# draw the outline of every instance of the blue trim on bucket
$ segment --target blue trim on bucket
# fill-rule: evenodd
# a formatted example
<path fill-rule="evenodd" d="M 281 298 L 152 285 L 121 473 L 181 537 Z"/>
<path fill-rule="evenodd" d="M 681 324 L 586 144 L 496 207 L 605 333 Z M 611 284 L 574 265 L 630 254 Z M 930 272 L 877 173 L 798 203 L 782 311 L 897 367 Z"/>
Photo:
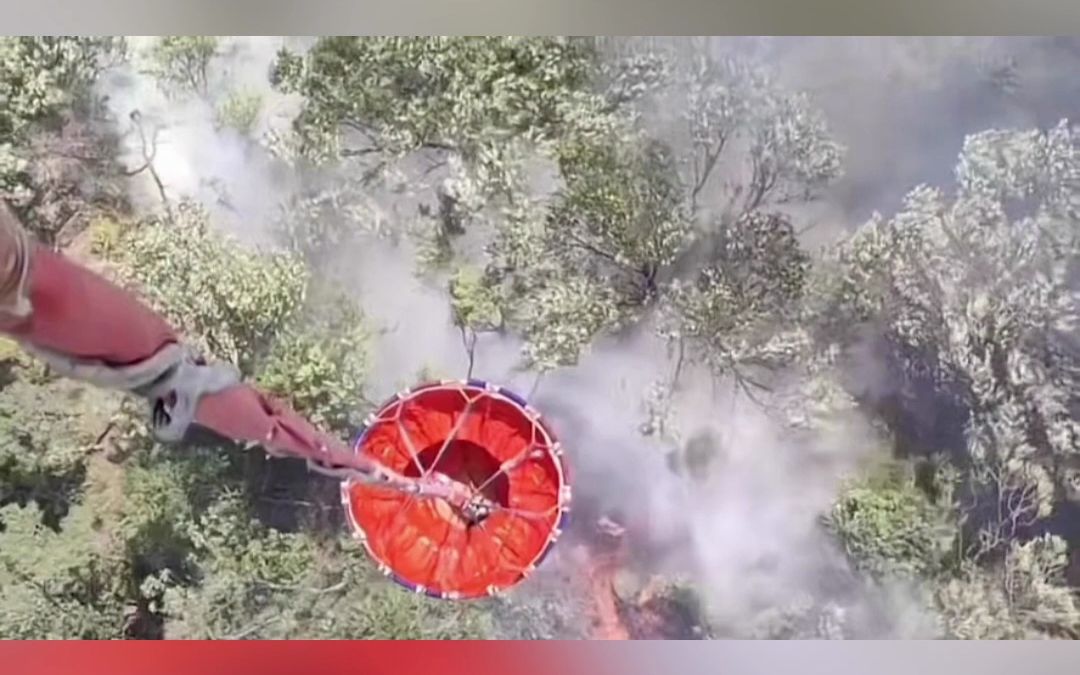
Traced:
<path fill-rule="evenodd" d="M 567 506 L 562 512 L 560 517 L 556 524 L 556 528 L 561 532 L 565 532 L 569 526 L 571 518 L 570 514 L 570 510 Z"/>
<path fill-rule="evenodd" d="M 401 577 L 395 572 L 391 571 L 390 575 L 389 575 L 392 581 L 401 586 L 414 593 L 416 592 L 417 586 Z"/>
<path fill-rule="evenodd" d="M 571 468 L 567 459 L 565 451 L 564 449 L 562 455 L 556 457 L 563 480 L 563 485 L 567 486 L 571 484 Z"/>
<path fill-rule="evenodd" d="M 466 386 L 482 389 L 486 389 L 488 385 L 486 381 L 478 379 L 472 378 L 465 381 Z"/>
<path fill-rule="evenodd" d="M 414 594 L 421 594 L 427 597 L 438 600 L 449 600 L 453 599 L 458 600 L 477 600 L 488 596 L 490 594 L 476 595 L 466 595 L 453 598 L 449 594 L 436 591 L 426 588 L 418 593 L 419 585 L 409 581 L 392 571 L 388 577 L 396 584 Z"/>
<path fill-rule="evenodd" d="M 526 408 L 528 404 L 525 399 L 506 387 L 499 387 L 498 392 L 502 395 L 508 398 L 523 408 Z"/>
<path fill-rule="evenodd" d="M 355 432 L 351 440 L 351 446 L 354 451 L 359 451 L 359 448 L 368 432 L 370 427 L 362 423 Z"/>
<path fill-rule="evenodd" d="M 549 542 L 545 547 L 536 560 L 533 564 L 533 568 L 539 568 L 544 562 L 550 553 L 554 548 L 554 542 Z"/>

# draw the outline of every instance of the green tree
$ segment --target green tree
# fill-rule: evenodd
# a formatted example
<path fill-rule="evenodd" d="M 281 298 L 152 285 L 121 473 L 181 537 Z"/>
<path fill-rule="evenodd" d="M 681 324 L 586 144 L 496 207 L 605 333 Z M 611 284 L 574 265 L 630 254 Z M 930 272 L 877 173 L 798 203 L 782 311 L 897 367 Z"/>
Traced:
<path fill-rule="evenodd" d="M 1075 350 L 1070 345 L 1078 323 L 1073 277 L 1077 264 L 1076 205 L 1079 169 L 1075 131 L 1064 121 L 1048 130 L 982 132 L 966 138 L 956 170 L 957 188 L 953 195 L 923 185 L 910 192 L 900 213 L 890 219 L 876 216 L 828 255 L 815 282 L 810 310 L 814 339 L 844 354 L 863 347 L 869 334 L 899 385 L 897 395 L 865 401 L 890 424 L 902 453 L 948 452 L 952 478 L 917 489 L 869 485 L 843 496 L 831 515 L 831 525 L 858 566 L 872 571 L 899 566 L 931 587 L 946 636 L 962 639 L 1076 638 L 1077 594 L 1065 581 L 1069 542 L 1041 531 L 1068 501 L 1075 500 L 1078 439 Z M 956 529 L 949 566 L 935 568 L 920 551 L 931 550 L 926 507 L 928 499 L 949 510 Z M 927 419 L 925 401 L 930 400 L 937 416 Z"/>
<path fill-rule="evenodd" d="M 228 95 L 216 109 L 216 122 L 219 127 L 231 129 L 244 136 L 250 135 L 258 123 L 263 104 L 263 97 L 259 93 L 243 91 L 237 91 Z"/>
<path fill-rule="evenodd" d="M 842 174 L 845 149 L 833 138 L 823 114 L 804 93 L 784 90 L 771 70 L 753 59 L 718 55 L 708 38 L 677 39 L 635 38 L 618 48 L 620 63 L 630 59 L 644 64 L 629 71 L 634 79 L 649 82 L 646 95 L 634 97 L 650 118 L 656 118 L 666 129 L 665 139 L 677 149 L 691 213 L 704 212 L 707 228 L 714 229 L 716 216 L 727 224 L 753 211 L 816 198 L 823 189 Z"/>
<path fill-rule="evenodd" d="M 500 212 L 494 223 L 494 236 L 486 251 L 488 283 L 502 288 L 504 314 L 509 326 L 526 338 L 526 363 L 541 371 L 575 364 L 588 342 L 635 319 L 655 300 L 669 279 L 670 268 L 689 241 L 690 225 L 683 205 L 681 181 L 667 148 L 634 128 L 631 118 L 605 103 L 591 88 L 583 90 L 571 123 L 562 129 L 551 150 L 559 174 L 559 185 L 550 199 L 532 198 L 519 199 Z"/>
<path fill-rule="evenodd" d="M 791 364 L 806 352 L 808 338 L 801 324 L 801 303 L 809 267 L 809 258 L 800 246 L 789 220 L 777 214 L 752 213 L 744 216 L 727 228 L 711 257 L 712 261 L 688 281 L 678 280 L 672 285 L 662 314 L 661 333 L 676 344 L 693 360 L 707 364 L 717 376 L 733 377 L 749 396 L 766 387 L 753 372 L 768 372 Z"/>
<path fill-rule="evenodd" d="M 689 227 L 681 208 L 681 187 L 663 148 L 632 137 L 612 136 L 609 144 L 570 136 L 558 149 L 563 186 L 546 208 L 537 203 L 523 203 L 504 212 L 489 250 L 488 282 L 502 288 L 504 313 L 510 326 L 525 336 L 528 364 L 542 371 L 575 364 L 584 347 L 596 336 L 635 318 L 656 299 L 670 266 L 686 243 Z"/>
<path fill-rule="evenodd" d="M 6 105 L 0 115 L 0 139 L 9 144 L 22 137 L 35 124 L 56 120 L 67 109 L 87 102 L 86 98 L 90 93 L 90 87 L 107 64 L 109 56 L 116 57 L 124 47 L 124 41 L 112 38 L 35 37 L 8 37 L 0 41 L 0 90 Z"/>
<path fill-rule="evenodd" d="M 77 383 L 56 378 L 39 363 L 12 344 L 13 351 L 3 359 L 3 375 L 0 381 L 0 506 L 11 503 L 34 504 L 43 516 L 45 525 L 55 528 L 77 498 L 86 475 L 88 458 L 97 447 L 97 441 L 108 425 L 108 418 L 116 409 L 120 397 L 110 392 L 89 390 Z"/>
<path fill-rule="evenodd" d="M 286 400 L 319 427 L 349 435 L 360 421 L 365 382 L 368 370 L 369 333 L 359 312 L 349 308 L 350 298 L 342 296 L 322 308 L 322 312 L 307 311 L 279 335 L 260 370 L 257 382 L 269 392 Z"/>
<path fill-rule="evenodd" d="M 625 77 L 642 83 L 637 94 L 607 93 L 645 109 L 652 103 L 679 100 L 677 132 L 650 137 L 629 108 L 580 108 L 579 123 L 565 130 L 556 146 L 561 182 L 553 200 L 542 206 L 525 201 L 504 213 L 489 251 L 491 273 L 499 283 L 510 279 L 506 315 L 521 306 L 529 320 L 516 326 L 536 353 L 532 360 L 546 368 L 573 364 L 586 344 L 598 335 L 637 320 L 659 300 L 662 334 L 672 339 L 680 358 L 709 363 L 718 374 L 753 381 L 742 369 L 751 365 L 772 367 L 793 361 L 808 340 L 796 318 L 809 265 L 788 217 L 778 210 L 792 202 L 812 199 L 841 173 L 842 147 L 832 139 L 824 119 L 803 94 L 785 92 L 760 68 L 741 61 L 706 58 L 701 52 L 670 53 L 660 48 L 640 54 L 640 73 L 630 66 Z M 550 331 L 559 355 L 535 342 Z M 618 67 L 606 77 L 618 84 Z"/>
<path fill-rule="evenodd" d="M 126 597 L 124 564 L 112 557 L 99 528 L 98 516 L 90 507 L 78 506 L 65 516 L 58 532 L 41 525 L 43 515 L 34 504 L 23 507 L 13 504 L 0 508 L 0 520 L 4 524 L 0 537 L 0 636 L 6 639 L 113 639 L 124 636 Z"/>
<path fill-rule="evenodd" d="M 0 116 L 0 196 L 14 207 L 29 229 L 50 244 L 69 221 L 78 217 L 88 201 L 109 190 L 108 182 L 117 176 L 111 155 L 111 142 L 88 124 L 96 104 L 93 86 L 103 71 L 125 52 L 125 40 L 117 38 L 56 37 L 7 37 L 0 39 L 0 98 L 4 103 Z"/>
<path fill-rule="evenodd" d="M 475 607 L 442 603 L 436 606 L 408 594 L 386 581 L 348 540 L 318 541 L 308 534 L 275 532 L 247 519 L 238 502 L 225 500 L 205 515 L 192 530 L 204 576 L 197 586 L 174 586 L 165 594 L 165 611 L 176 618 L 169 635 L 182 638 L 319 639 L 451 639 L 482 636 L 485 625 Z"/>
<path fill-rule="evenodd" d="M 577 268 L 594 278 L 605 278 L 628 305 L 642 305 L 657 294 L 661 271 L 674 262 L 687 240 L 689 225 L 681 208 L 681 185 L 665 147 L 650 142 L 634 143 L 634 138 L 612 139 L 612 144 L 583 143 L 572 139 L 559 147 L 559 157 L 563 188 L 546 215 L 549 234 L 548 253 L 562 259 L 569 268 Z"/>
<path fill-rule="evenodd" d="M 497 37 L 475 38 L 334 37 L 321 39 L 303 56 L 282 51 L 276 69 L 276 79 L 284 90 L 304 95 L 305 107 L 295 125 L 307 151 L 317 156 L 380 153 L 400 155 L 422 149 L 455 153 L 471 161 L 497 151 L 497 146 L 522 133 L 537 141 L 552 138 L 565 114 L 564 109 L 589 75 L 590 54 L 580 42 L 561 38 L 529 38 Z"/>
<path fill-rule="evenodd" d="M 210 65 L 221 49 L 220 37 L 212 36 L 165 36 L 157 39 L 149 50 L 150 70 L 171 93 L 185 93 L 206 96 L 210 94 Z"/>
<path fill-rule="evenodd" d="M 904 383 L 927 383 L 920 391 L 963 412 L 952 424 L 961 427 L 960 465 L 966 467 L 970 527 L 977 529 L 979 553 L 997 552 L 1055 510 L 1055 504 L 1070 494 L 1080 435 L 1075 417 L 1078 368 L 1068 335 L 1076 329 L 1078 313 L 1069 277 L 1077 262 L 1076 197 L 1078 167 L 1074 132 L 1064 123 L 1046 132 L 985 132 L 967 138 L 957 167 L 958 191 L 950 200 L 941 191 L 921 186 L 908 196 L 903 211 L 888 221 L 877 217 L 858 231 L 837 253 L 841 271 L 831 302 L 853 326 L 879 326 L 880 335 L 897 356 L 896 370 Z M 915 405 L 910 393 L 899 406 Z"/>
<path fill-rule="evenodd" d="M 895 469 L 851 483 L 845 488 L 825 519 L 825 526 L 838 540 L 855 568 L 878 580 L 932 578 L 945 570 L 959 534 L 950 502 L 942 506 L 934 504 L 903 469 Z"/>
<path fill-rule="evenodd" d="M 481 271 L 469 266 L 461 266 L 449 282 L 450 301 L 455 324 L 460 329 L 464 348 L 468 356 L 469 364 L 467 376 L 471 378 L 475 360 L 475 351 L 479 334 L 500 331 L 505 325 L 498 291 L 489 284 Z"/>
<path fill-rule="evenodd" d="M 571 128 L 580 133 L 603 128 L 607 103 L 588 88 L 594 72 L 594 55 L 586 41 L 560 38 L 375 38 L 323 37 L 303 57 L 283 50 L 277 61 L 275 80 L 282 90 L 300 95 L 305 104 L 294 125 L 295 143 L 301 156 L 317 161 L 345 161 L 348 171 L 362 178 L 346 188 L 346 200 L 335 189 L 333 198 L 349 207 L 359 201 L 354 193 L 376 178 L 388 179 L 405 158 L 425 163 L 424 169 L 396 182 L 404 189 L 438 203 L 434 211 L 429 203 L 422 204 L 424 235 L 445 247 L 476 214 L 496 204 L 517 200 L 525 188 L 524 162 L 552 158 L 552 146 Z M 316 229 L 316 239 L 326 239 L 324 219 L 309 221 Z M 364 222 L 353 222 L 351 228 L 364 227 Z"/>
<path fill-rule="evenodd" d="M 942 584 L 936 593 L 948 637 L 955 639 L 1077 639 L 1080 629 L 1080 603 L 1075 590 L 1065 585 L 1064 572 L 1067 562 L 1067 543 L 1059 537 L 1046 535 L 1024 543 L 1012 541 L 1008 546 L 1003 561 L 988 570 L 969 565 L 963 574 Z"/>
<path fill-rule="evenodd" d="M 249 250 L 210 229 L 207 212 L 193 203 L 182 203 L 177 210 L 174 223 L 131 227 L 118 250 L 117 265 L 121 274 L 138 288 L 153 305 L 209 355 L 234 363 L 246 374 L 254 373 L 257 363 L 270 351 L 274 339 L 297 313 L 305 299 L 308 275 L 301 261 L 286 254 L 264 254 Z"/>

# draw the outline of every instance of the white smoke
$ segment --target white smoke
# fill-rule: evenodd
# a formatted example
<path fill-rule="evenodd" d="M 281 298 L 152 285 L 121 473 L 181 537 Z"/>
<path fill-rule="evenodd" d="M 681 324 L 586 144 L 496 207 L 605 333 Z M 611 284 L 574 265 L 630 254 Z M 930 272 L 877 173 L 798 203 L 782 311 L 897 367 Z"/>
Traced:
<path fill-rule="evenodd" d="M 131 59 L 108 74 L 103 84 L 107 97 L 107 106 L 122 136 L 120 160 L 131 172 L 146 165 L 149 158 L 170 202 L 191 198 L 205 206 L 223 229 L 246 241 L 266 244 L 270 225 L 278 216 L 281 203 L 295 184 L 294 176 L 280 167 L 262 145 L 230 129 L 218 127 L 218 108 L 231 93 L 254 94 L 262 98 L 262 107 L 252 135 L 257 138 L 285 130 L 297 108 L 295 100 L 272 89 L 268 77 L 274 54 L 287 40 L 270 36 L 225 39 L 222 50 L 228 57 L 224 68 L 215 68 L 207 96 L 188 95 L 163 88 L 149 72 L 153 65 L 149 52 L 154 38 L 130 38 Z M 149 168 L 132 177 L 129 194 L 136 208 L 145 213 L 160 213 L 165 204 Z"/>
<path fill-rule="evenodd" d="M 642 395 L 655 380 L 671 374 L 657 340 L 641 334 L 632 340 L 599 346 L 575 368 L 546 380 L 537 404 L 547 412 L 572 449 L 579 493 L 623 515 L 633 536 L 645 530 L 653 570 L 694 579 L 715 619 L 733 623 L 765 607 L 785 605 L 800 592 L 813 593 L 823 569 L 838 566 L 837 558 L 820 529 L 818 518 L 831 504 L 841 479 L 877 449 L 871 431 L 854 418 L 833 438 L 800 439 L 754 404 L 734 397 L 730 387 L 718 386 L 706 373 L 684 371 L 673 407 L 672 425 L 682 442 L 695 437 L 710 439 L 717 453 L 705 476 L 692 481 L 671 471 L 665 454 L 672 448 L 640 434 Z"/>
<path fill-rule="evenodd" d="M 373 237 L 337 253 L 331 263 L 338 279 L 357 297 L 366 315 L 376 328 L 374 358 L 370 380 L 373 396 L 379 400 L 414 383 L 423 368 L 435 378 L 459 379 L 468 376 L 468 356 L 461 332 L 455 327 L 446 289 L 418 277 L 414 247 L 409 241 L 394 242 Z M 512 338 L 500 339 L 491 335 L 481 335 L 474 350 L 473 377 L 502 384 L 523 393 L 532 385 L 527 373 L 515 371 L 519 359 L 520 347 Z"/>

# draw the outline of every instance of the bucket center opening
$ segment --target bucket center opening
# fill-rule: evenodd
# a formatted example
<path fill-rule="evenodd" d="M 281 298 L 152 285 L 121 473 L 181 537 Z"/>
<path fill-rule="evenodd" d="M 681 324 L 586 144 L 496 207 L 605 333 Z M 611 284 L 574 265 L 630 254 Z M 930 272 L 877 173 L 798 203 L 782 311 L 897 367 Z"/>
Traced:
<path fill-rule="evenodd" d="M 508 477 L 499 471 L 501 463 L 489 450 L 479 444 L 466 440 L 455 440 L 439 455 L 443 440 L 431 444 L 418 453 L 419 462 L 425 471 L 433 470 L 478 491 L 485 498 L 503 507 L 508 507 L 510 486 Z M 409 477 L 419 477 L 419 472 L 415 464 L 410 463 L 404 473 Z"/>

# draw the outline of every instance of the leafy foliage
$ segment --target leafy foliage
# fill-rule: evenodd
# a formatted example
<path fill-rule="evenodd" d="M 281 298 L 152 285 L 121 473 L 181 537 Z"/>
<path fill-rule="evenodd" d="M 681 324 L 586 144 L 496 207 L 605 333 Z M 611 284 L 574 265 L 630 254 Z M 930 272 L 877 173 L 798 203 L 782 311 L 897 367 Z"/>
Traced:
<path fill-rule="evenodd" d="M 886 475 L 885 479 L 869 480 L 851 485 L 844 491 L 826 518 L 826 525 L 838 538 L 856 567 L 879 579 L 896 578 L 926 578 L 936 576 L 943 568 L 943 563 L 957 536 L 956 525 L 908 478 Z"/>
<path fill-rule="evenodd" d="M 189 531 L 199 513 L 214 503 L 227 488 L 229 476 L 226 461 L 208 450 L 194 449 L 183 457 L 171 457 L 151 446 L 143 446 L 129 464 L 124 474 L 123 490 L 126 503 L 117 525 L 117 532 L 124 544 L 128 557 L 143 576 L 170 570 L 177 574 L 186 571 L 193 542 Z"/>
<path fill-rule="evenodd" d="M 599 332 L 617 326 L 622 315 L 617 306 L 617 296 L 610 290 L 583 275 L 566 279 L 561 283 L 538 288 L 533 296 L 527 299 L 517 315 L 521 332 L 526 341 L 525 354 L 527 363 L 534 369 L 541 372 L 575 364 L 581 354 Z"/>
<path fill-rule="evenodd" d="M 498 297 L 494 290 L 485 284 L 486 280 L 481 272 L 474 268 L 462 266 L 450 281 L 450 297 L 456 320 L 460 325 L 478 331 L 493 330 L 498 328 L 504 323 Z"/>
<path fill-rule="evenodd" d="M 368 332 L 358 312 L 338 309 L 347 306 L 348 298 L 341 298 L 336 304 L 336 316 L 310 315 L 279 336 L 260 371 L 258 381 L 267 391 L 289 401 L 295 408 L 321 427 L 349 434 L 359 421 L 358 406 L 362 398 L 368 363 Z"/>
<path fill-rule="evenodd" d="M 85 475 L 87 456 L 105 424 L 94 418 L 109 414 L 115 398 L 104 393 L 88 392 L 69 382 L 41 379 L 33 374 L 36 364 L 27 364 L 15 367 L 16 380 L 0 389 L 0 505 L 11 503 L 33 504 L 44 518 L 44 524 L 55 528 L 75 500 Z"/>
<path fill-rule="evenodd" d="M 486 37 L 482 38 L 324 37 L 303 57 L 284 51 L 277 64 L 277 80 L 285 90 L 303 95 L 306 105 L 295 126 L 309 151 L 318 157 L 337 152 L 356 153 L 370 150 L 399 155 L 425 147 L 456 152 L 475 160 L 496 143 L 524 133 L 538 140 L 553 135 L 568 101 L 588 76 L 589 55 L 578 42 L 557 38 Z M 366 144 L 355 148 L 344 134 L 347 130 L 363 137 Z"/>
<path fill-rule="evenodd" d="M 206 211 L 187 202 L 178 208 L 175 223 L 133 228 L 125 242 L 119 262 L 126 274 L 168 319 L 210 354 L 233 363 L 249 374 L 254 372 L 255 365 L 270 349 L 274 338 L 296 313 L 306 297 L 307 274 L 301 262 L 285 254 L 264 255 L 247 250 L 225 237 L 210 230 Z"/>
<path fill-rule="evenodd" d="M 698 359 L 707 364 L 718 374 L 745 377 L 744 369 L 753 368 L 770 370 L 792 363 L 805 349 L 806 338 L 798 324 L 801 300 L 810 261 L 797 241 L 791 224 L 782 216 L 755 213 L 739 219 L 725 234 L 713 256 L 715 262 L 699 271 L 695 284 L 679 281 L 672 285 L 662 332 L 668 339 L 684 342 Z"/>
<path fill-rule="evenodd" d="M 232 129 L 242 135 L 246 136 L 252 133 L 258 121 L 262 110 L 263 102 L 262 96 L 257 93 L 239 91 L 229 94 L 218 107 L 216 113 L 218 126 Z"/>
<path fill-rule="evenodd" d="M 903 445 L 918 453 L 927 440 L 944 444 L 958 470 L 950 487 L 959 529 L 961 572 L 940 582 L 936 596 L 947 634 L 962 639 L 1021 639 L 1035 637 L 1075 637 L 1077 615 L 1074 593 L 1063 581 L 1068 549 L 1064 539 L 1038 533 L 1073 497 L 1078 442 L 1075 349 L 1071 347 L 1077 314 L 1074 274 L 1077 265 L 1076 212 L 1078 166 L 1074 130 L 1064 122 L 1047 131 L 988 131 L 967 137 L 956 169 L 958 188 L 953 197 L 923 185 L 909 193 L 903 211 L 889 220 L 876 216 L 843 244 L 828 261 L 835 275 L 823 295 L 823 306 L 836 311 L 820 333 L 842 344 L 855 344 L 858 327 L 869 327 L 889 357 L 900 387 L 888 417 Z M 891 494 L 880 490 L 862 494 L 860 502 L 879 502 Z M 933 400 L 936 415 L 928 417 L 918 399 Z M 880 533 L 863 538 L 876 543 L 891 541 Z M 922 522 L 911 511 L 908 523 Z"/>
<path fill-rule="evenodd" d="M 1025 543 L 1011 542 L 1001 566 L 987 571 L 970 567 L 964 576 L 948 580 L 938 591 L 937 596 L 948 636 L 954 639 L 1024 639 L 1055 638 L 1076 639 L 1080 625 L 1080 607 L 1075 591 L 1063 584 L 1067 545 L 1061 538 L 1047 535 Z"/>
<path fill-rule="evenodd" d="M 220 51 L 220 39 L 214 36 L 168 36 L 157 39 L 151 48 L 149 55 L 151 62 L 150 70 L 170 91 L 192 93 L 205 96 L 209 94 L 210 80 L 209 65 Z"/>
<path fill-rule="evenodd" d="M 701 207 L 730 221 L 755 210 L 812 198 L 842 174 L 844 148 L 832 138 L 825 118 L 804 93 L 784 91 L 768 68 L 748 59 L 711 54 L 709 46 L 691 38 L 673 46 L 655 45 L 641 47 L 671 75 L 641 100 L 662 108 L 666 120 L 674 110 L 672 123 L 682 128 L 674 142 L 683 152 L 681 162 L 691 210 L 696 213 Z"/>
<path fill-rule="evenodd" d="M 105 58 L 116 54 L 123 46 L 123 41 L 111 38 L 49 37 L 8 37 L 0 41 L 0 96 L 5 102 L 4 110 L 0 114 L 0 139 L 9 144 L 23 138 L 32 125 L 56 119 L 65 109 L 86 101 L 80 98 L 89 95 L 89 88 L 106 64 Z"/>
<path fill-rule="evenodd" d="M 0 39 L 0 101 L 4 102 L 0 117 L 0 197 L 8 201 L 24 219 L 28 228 L 49 242 L 67 221 L 78 213 L 79 207 L 104 179 L 98 172 L 109 166 L 108 144 L 83 124 L 94 107 L 93 86 L 103 69 L 125 52 L 125 42 L 122 38 L 48 37 L 7 37 Z"/>
<path fill-rule="evenodd" d="M 207 578 L 198 587 L 173 587 L 165 596 L 165 610 L 183 619 L 176 622 L 173 637 L 197 638 L 304 639 L 398 639 L 405 638 L 450 639 L 477 636 L 480 623 L 471 608 L 448 605 L 434 608 L 377 580 L 382 579 L 355 550 L 341 550 L 342 542 L 317 542 L 307 535 L 276 533 L 246 520 L 235 502 L 224 501 L 202 519 L 194 533 Z"/>
<path fill-rule="evenodd" d="M 611 144 L 569 142 L 558 149 L 564 188 L 547 214 L 548 255 L 557 256 L 570 266 L 584 271 L 595 279 L 604 278 L 630 304 L 642 304 L 657 293 L 658 275 L 673 262 L 686 243 L 689 225 L 681 209 L 681 187 L 670 158 L 663 147 L 651 143 L 639 148 L 628 139 L 614 139 Z"/>
<path fill-rule="evenodd" d="M 111 556 L 98 529 L 97 516 L 90 508 L 78 507 L 65 517 L 60 533 L 41 525 L 42 514 L 34 504 L 23 507 L 12 504 L 0 509 L 0 519 L 4 524 L 0 540 L 0 635 L 5 639 L 115 639 L 124 635 L 125 594 L 123 568 Z"/>
<path fill-rule="evenodd" d="M 585 345 L 600 333 L 610 331 L 642 311 L 657 297 L 664 275 L 688 241 L 689 225 L 681 209 L 681 187 L 663 147 L 613 135 L 605 140 L 572 138 L 559 147 L 559 159 L 564 185 L 547 210 L 527 203 L 506 212 L 489 249 L 489 277 L 504 288 L 505 315 L 526 340 L 527 362 L 542 370 L 575 364 Z"/>
<path fill-rule="evenodd" d="M 899 357 L 898 369 L 911 388 L 926 382 L 925 391 L 963 411 L 953 425 L 962 425 L 963 464 L 970 466 L 968 510 L 979 533 L 981 553 L 997 550 L 1054 511 L 1060 488 L 1071 479 L 1068 471 L 1079 447 L 1080 429 L 1072 411 L 1076 410 L 1076 354 L 1068 345 L 1078 314 L 1069 276 L 1078 259 L 1072 202 L 1076 194 L 1074 140 L 1070 128 L 1060 125 L 1046 134 L 989 132 L 967 138 L 957 171 L 960 187 L 955 198 L 948 201 L 940 191 L 924 187 L 910 193 L 903 212 L 887 222 L 877 218 L 864 227 L 842 248 L 843 279 L 837 288 L 850 317 L 873 317 Z"/>

